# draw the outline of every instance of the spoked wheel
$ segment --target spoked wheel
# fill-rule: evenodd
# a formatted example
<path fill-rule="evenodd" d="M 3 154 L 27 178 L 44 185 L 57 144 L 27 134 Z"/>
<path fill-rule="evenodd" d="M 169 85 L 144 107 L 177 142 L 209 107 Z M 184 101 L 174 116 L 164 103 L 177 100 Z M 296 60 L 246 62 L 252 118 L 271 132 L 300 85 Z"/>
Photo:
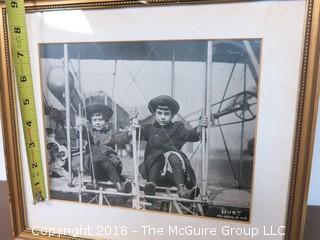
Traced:
<path fill-rule="evenodd" d="M 245 121 L 249 121 L 255 119 L 256 117 L 256 112 L 257 98 L 255 93 L 246 91 L 240 94 L 236 97 L 235 98 L 233 102 L 233 108 L 236 109 L 235 114 L 238 118 Z"/>

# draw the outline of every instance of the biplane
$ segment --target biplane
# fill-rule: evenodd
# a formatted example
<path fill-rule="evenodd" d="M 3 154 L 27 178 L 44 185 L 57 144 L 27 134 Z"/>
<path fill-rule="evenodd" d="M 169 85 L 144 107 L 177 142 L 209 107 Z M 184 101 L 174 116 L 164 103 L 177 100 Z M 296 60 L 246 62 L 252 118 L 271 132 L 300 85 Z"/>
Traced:
<path fill-rule="evenodd" d="M 221 217 L 242 220 L 249 220 L 249 201 L 242 208 L 217 199 L 224 193 L 232 199 L 250 196 L 254 142 L 255 121 L 257 112 L 257 96 L 260 54 L 260 41 L 253 39 L 243 40 L 214 40 L 123 42 L 56 44 L 44 44 L 40 46 L 42 62 L 55 62 L 54 66 L 49 64 L 43 72 L 44 101 L 46 118 L 48 153 L 59 157 L 53 160 L 54 169 L 64 169 L 60 174 L 64 181 L 52 178 L 51 192 L 65 192 L 56 198 L 64 199 L 63 195 L 74 193 L 72 200 L 83 202 L 93 202 L 110 205 L 119 204 L 138 209 L 148 209 L 204 216 Z M 143 194 L 144 182 L 138 171 L 139 164 L 143 159 L 143 144 L 139 137 L 141 125 L 152 122 L 152 116 L 133 100 L 131 105 L 139 114 L 139 124 L 131 125 L 132 141 L 128 146 L 117 146 L 119 154 L 127 157 L 131 169 L 125 172 L 125 177 L 132 181 L 133 189 L 131 193 L 118 193 L 109 182 L 99 182 L 95 188 L 90 187 L 95 180 L 91 173 L 86 172 L 82 162 L 86 141 L 82 138 L 83 127 L 80 119 L 84 117 L 85 100 L 89 93 L 82 82 L 92 80 L 84 78 L 82 68 L 90 61 L 108 61 L 113 67 L 110 71 L 108 94 L 99 93 L 105 97 L 105 103 L 114 110 L 111 128 L 115 131 L 125 131 L 129 126 L 129 110 L 116 95 L 118 84 L 128 90 L 135 85 L 137 94 L 147 103 L 147 94 L 141 84 L 140 75 L 141 69 L 150 67 L 151 63 L 164 63 L 168 71 L 166 84 L 170 86 L 165 94 L 184 99 L 178 87 L 189 82 L 181 82 L 181 64 L 187 63 L 198 64 L 202 70 L 201 80 L 197 79 L 197 95 L 188 95 L 189 102 L 198 101 L 198 106 L 190 111 L 181 113 L 176 117 L 190 127 L 196 124 L 200 116 L 208 118 L 210 123 L 208 128 L 202 128 L 202 138 L 199 143 L 187 146 L 189 157 L 197 174 L 197 183 L 202 193 L 195 199 L 178 199 L 175 187 L 157 187 L 157 194 L 152 196 Z M 216 154 L 225 160 L 220 174 L 209 169 L 216 167 L 213 162 Z M 212 185 L 208 178 L 216 178 L 220 175 L 221 182 L 228 178 L 229 183 L 222 187 Z M 220 209 L 243 210 L 243 216 L 222 215 Z M 119 83 L 121 74 L 119 66 L 122 62 L 126 70 L 127 86 Z M 126 64 L 137 61 L 140 65 L 134 73 Z M 223 176 L 226 168 L 230 170 L 227 176 Z M 235 138 L 231 134 L 236 128 L 237 134 Z M 163 74 L 161 68 L 154 74 Z M 225 68 L 218 70 L 225 63 Z M 128 96 L 123 97 L 131 98 L 127 90 Z M 76 160 L 80 164 L 73 164 Z"/>

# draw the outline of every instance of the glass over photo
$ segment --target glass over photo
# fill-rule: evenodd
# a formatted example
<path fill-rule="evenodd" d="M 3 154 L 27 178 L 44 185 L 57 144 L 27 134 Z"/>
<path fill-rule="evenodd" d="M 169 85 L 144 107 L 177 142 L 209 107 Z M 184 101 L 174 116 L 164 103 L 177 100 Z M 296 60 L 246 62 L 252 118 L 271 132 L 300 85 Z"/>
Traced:
<path fill-rule="evenodd" d="M 193 40 L 77 43 L 40 44 L 40 56 L 47 159 L 50 198 L 77 202 L 164 212 L 170 214 L 176 214 L 244 221 L 250 221 L 250 212 L 254 164 L 254 151 L 257 113 L 261 39 L 225 39 L 223 40 Z"/>

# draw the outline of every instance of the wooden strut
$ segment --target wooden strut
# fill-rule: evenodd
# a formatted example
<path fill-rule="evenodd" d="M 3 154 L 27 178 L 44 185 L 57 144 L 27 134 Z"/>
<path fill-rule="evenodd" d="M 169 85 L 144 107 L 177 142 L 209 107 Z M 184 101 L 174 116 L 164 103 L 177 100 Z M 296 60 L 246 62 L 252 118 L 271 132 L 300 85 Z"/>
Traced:
<path fill-rule="evenodd" d="M 117 106 L 117 101 L 115 99 L 114 94 L 116 81 L 117 75 L 117 60 L 115 60 L 113 76 L 113 82 L 111 99 L 112 101 L 113 115 L 113 128 L 114 132 L 117 132 L 118 128 L 118 124 L 117 123 L 118 119 Z M 118 152 L 118 146 L 119 145 L 115 144 L 115 151 Z"/>
<path fill-rule="evenodd" d="M 207 51 L 206 74 L 204 81 L 204 85 L 203 94 L 204 98 L 203 100 L 204 104 L 204 108 L 202 112 L 202 118 L 206 118 L 210 116 L 211 108 L 211 100 L 212 78 L 212 62 L 213 46 L 213 42 L 208 40 Z M 202 148 L 202 189 L 201 194 L 203 198 L 206 198 L 208 181 L 208 169 L 209 147 L 209 129 L 206 127 L 202 127 L 202 143 L 203 141 Z"/>
<path fill-rule="evenodd" d="M 80 189 L 82 189 L 83 185 L 83 153 L 83 145 L 82 122 L 81 124 L 82 116 L 82 111 L 81 102 L 79 105 L 80 124 L 79 125 L 79 139 L 80 157 L 80 169 L 79 173 L 80 183 Z M 79 197 L 80 203 L 81 201 L 81 193 Z"/>
<path fill-rule="evenodd" d="M 82 102 L 80 102 L 79 107 L 79 139 L 80 157 L 80 167 L 79 171 L 80 185 L 80 189 L 84 188 L 83 187 L 83 171 L 84 173 L 83 166 L 83 136 L 82 129 L 83 131 L 82 124 Z M 79 86 L 80 94 L 82 90 L 81 81 L 80 62 L 80 55 L 79 53 L 77 57 L 78 67 L 78 72 L 77 76 L 79 81 Z M 82 202 L 82 195 L 80 191 L 79 192 L 79 202 Z"/>
<path fill-rule="evenodd" d="M 69 81 L 69 68 L 68 49 L 68 44 L 64 44 L 64 68 L 65 88 L 65 101 L 66 107 L 65 105 L 66 111 L 66 127 L 67 139 L 68 159 L 68 168 L 70 176 L 70 179 L 69 186 L 72 187 L 74 186 L 72 181 L 73 179 L 72 168 L 72 164 L 71 145 L 71 135 L 70 130 L 71 132 L 70 115 L 70 91 L 69 86 L 70 88 Z"/>
<path fill-rule="evenodd" d="M 137 122 L 132 121 L 131 125 L 132 137 L 133 153 L 134 177 L 133 192 L 135 196 L 132 204 L 134 209 L 135 208 L 140 209 L 141 207 L 140 199 L 139 182 L 139 178 L 138 180 L 139 174 L 139 151 L 137 142 L 137 128 L 139 131 L 139 137 L 140 135 L 140 127 Z M 138 139 L 139 142 L 141 140 L 139 139 Z"/>

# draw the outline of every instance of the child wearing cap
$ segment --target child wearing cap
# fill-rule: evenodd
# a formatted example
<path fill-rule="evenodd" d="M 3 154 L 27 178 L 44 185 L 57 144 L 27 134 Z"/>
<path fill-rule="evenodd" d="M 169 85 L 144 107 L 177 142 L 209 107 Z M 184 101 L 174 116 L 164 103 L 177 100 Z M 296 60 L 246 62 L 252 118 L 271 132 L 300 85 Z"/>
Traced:
<path fill-rule="evenodd" d="M 90 123 L 92 128 L 90 128 L 89 138 L 90 148 L 87 150 L 91 150 L 93 166 L 96 180 L 109 180 L 114 183 L 116 188 L 119 192 L 130 193 L 132 189 L 131 183 L 123 180 L 121 175 L 122 169 L 122 163 L 114 149 L 116 144 L 123 144 L 128 142 L 128 138 L 127 133 L 112 134 L 108 126 L 108 123 L 113 113 L 112 109 L 106 105 L 97 101 L 91 101 L 86 107 L 86 116 Z"/>
<path fill-rule="evenodd" d="M 146 125 L 142 127 L 141 132 L 142 140 L 146 140 L 144 159 L 143 163 L 138 167 L 141 174 L 147 181 L 145 188 L 145 193 L 148 195 L 155 195 L 155 185 L 168 186 L 173 185 L 177 187 L 178 197 L 191 199 L 195 197 L 199 194 L 199 188 L 195 186 L 196 184 L 196 179 L 194 171 L 186 155 L 180 150 L 186 142 L 196 142 L 200 140 L 201 126 L 207 127 L 207 120 L 205 119 L 200 120 L 200 125 L 190 130 L 185 128 L 184 124 L 180 121 L 173 122 L 172 119 L 178 112 L 180 107 L 176 100 L 169 96 L 161 95 L 151 100 L 148 105 L 150 112 L 155 116 L 155 120 L 154 124 Z"/>

